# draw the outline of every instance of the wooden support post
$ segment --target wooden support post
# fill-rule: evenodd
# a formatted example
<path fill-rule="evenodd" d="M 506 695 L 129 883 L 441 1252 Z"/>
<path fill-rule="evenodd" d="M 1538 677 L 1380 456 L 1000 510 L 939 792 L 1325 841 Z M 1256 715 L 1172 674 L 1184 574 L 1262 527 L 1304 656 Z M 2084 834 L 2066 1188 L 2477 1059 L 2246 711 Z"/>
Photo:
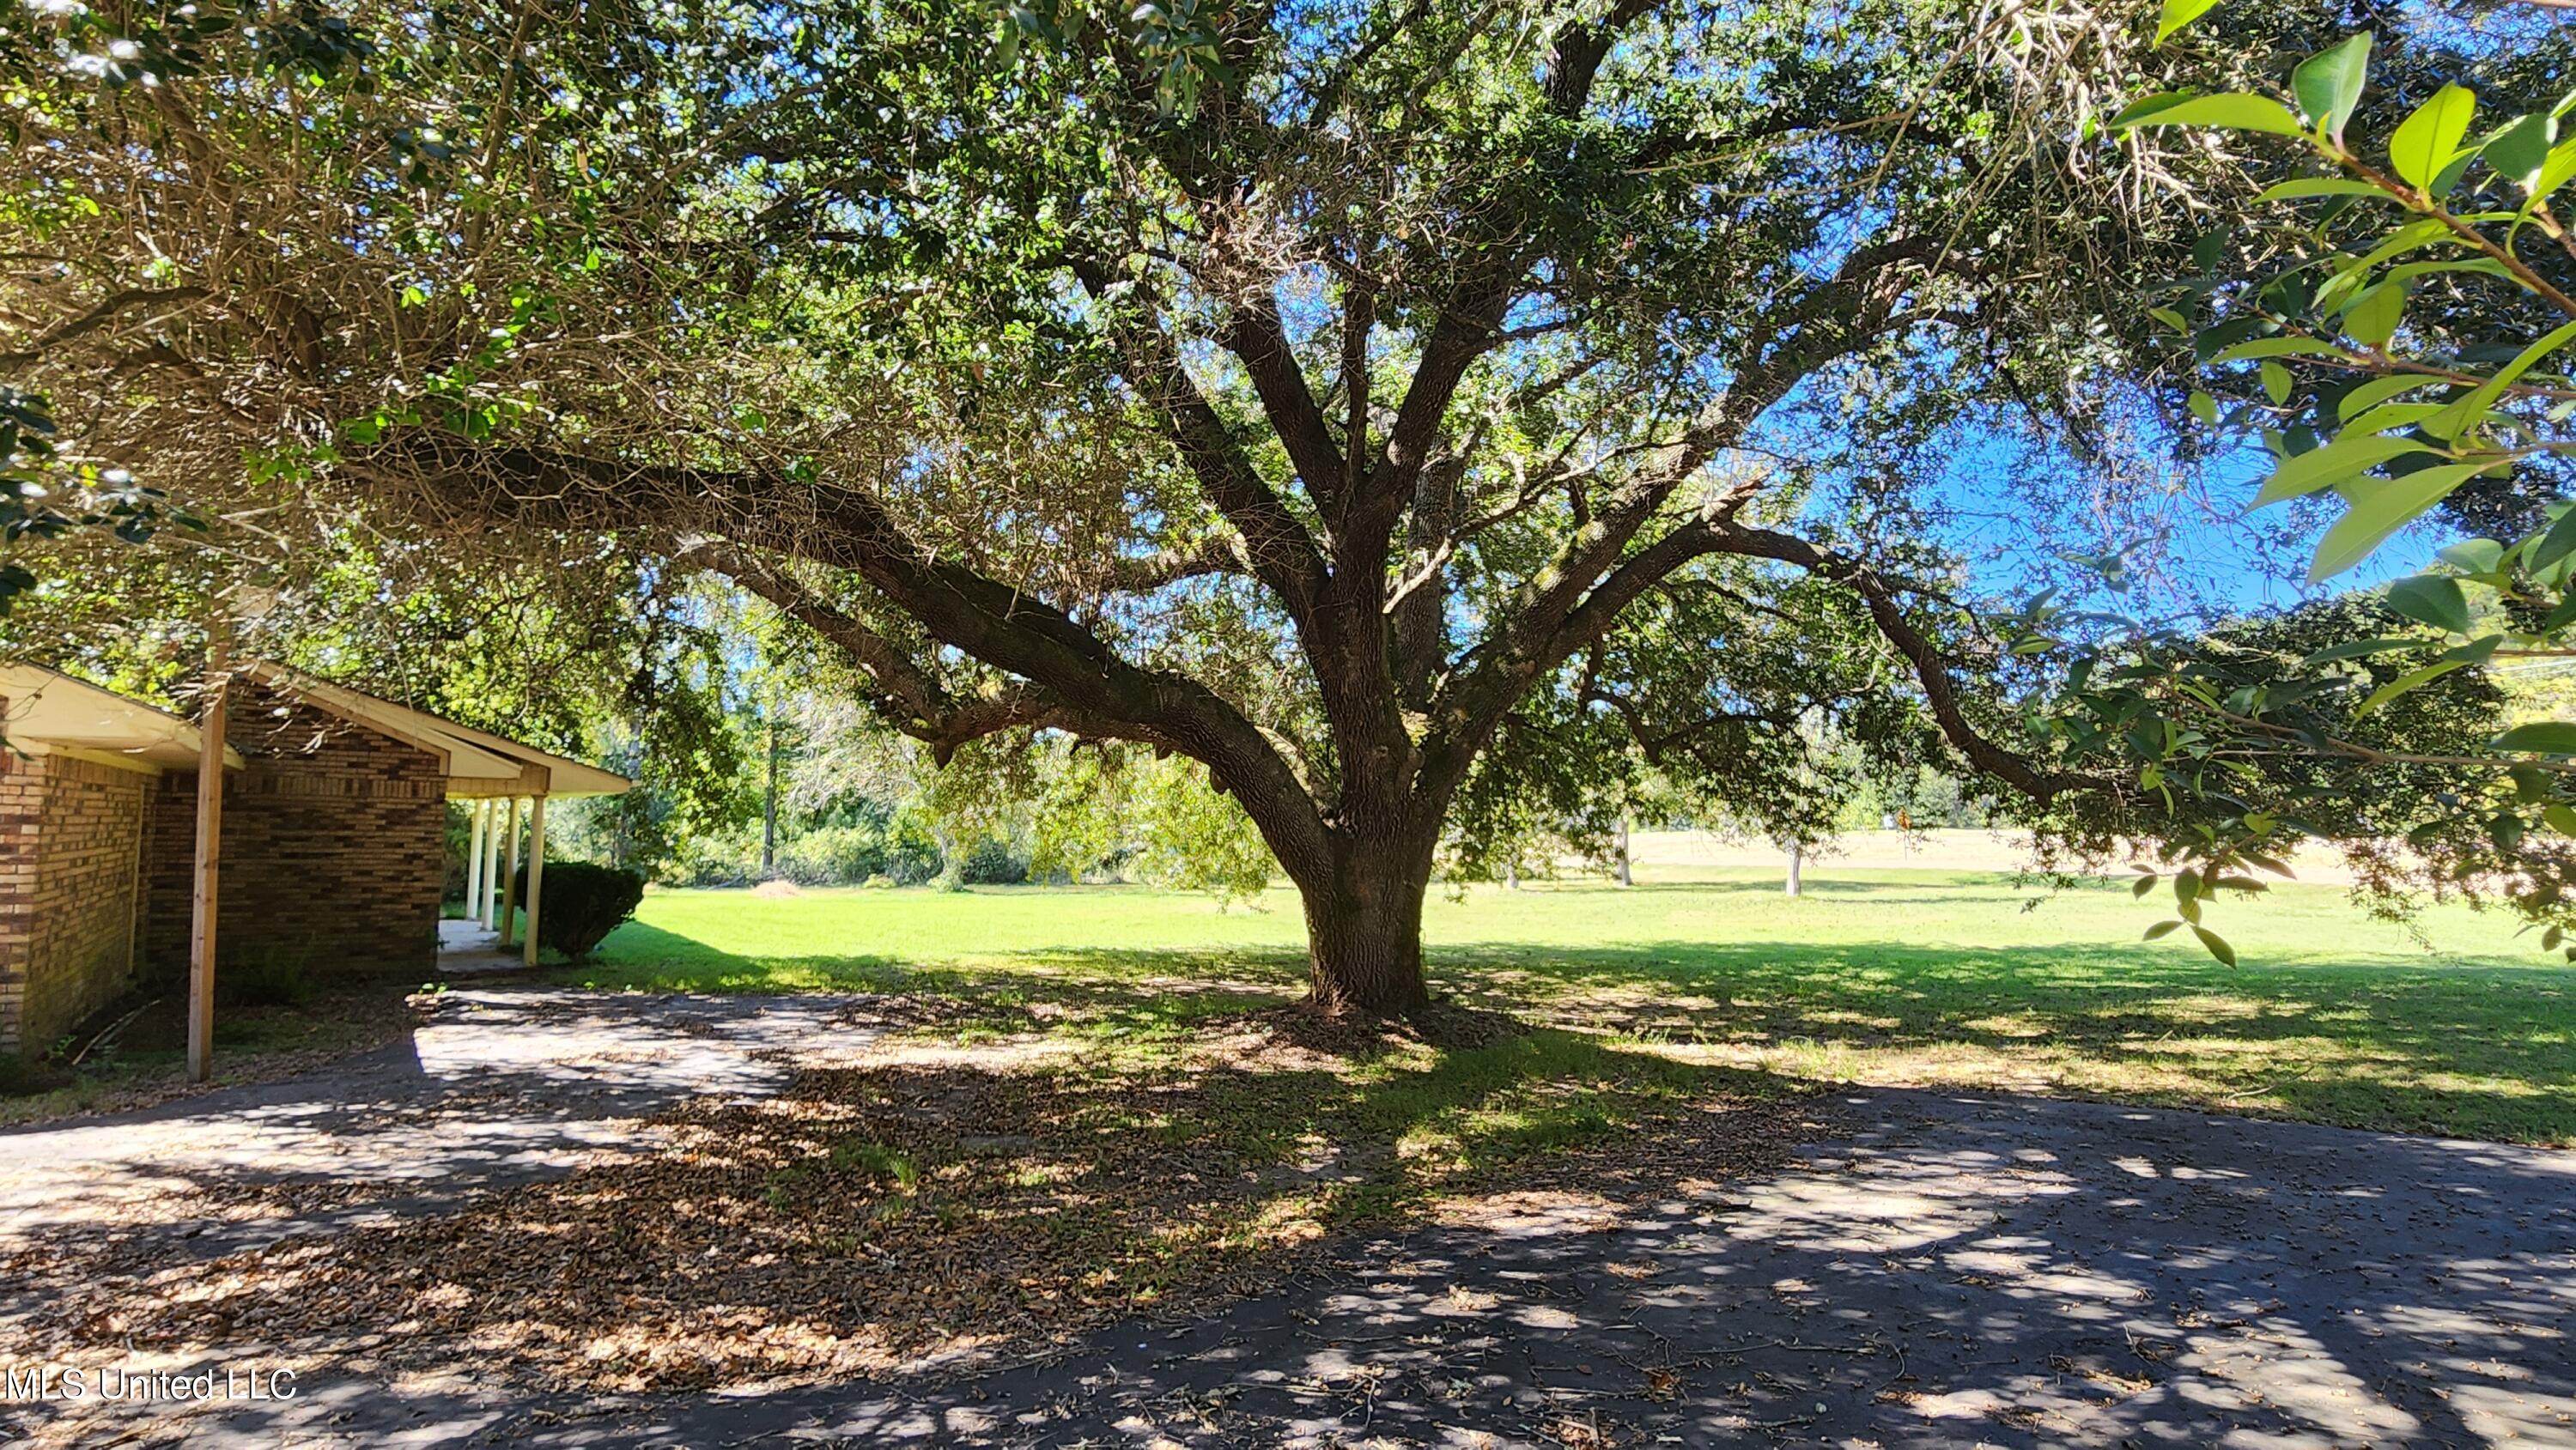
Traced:
<path fill-rule="evenodd" d="M 539 914 L 545 843 L 545 814 L 546 796 L 541 793 L 532 799 L 528 858 L 527 918 L 522 963 L 533 968 L 538 959 Z"/>
<path fill-rule="evenodd" d="M 506 863 L 502 878 L 502 892 L 500 914 L 500 947 L 507 948 L 511 943 L 517 907 L 516 882 L 519 860 L 519 799 L 514 796 L 506 804 Z"/>
<path fill-rule="evenodd" d="M 197 787 L 190 946 L 187 1068 L 190 1081 L 203 1083 L 211 1077 L 213 999 L 228 694 L 224 645 L 219 631 L 211 643 Z"/>
<path fill-rule="evenodd" d="M 470 918 L 477 914 L 481 897 L 482 871 L 486 829 L 486 803 L 479 799 L 468 802 L 470 852 L 466 864 L 465 895 L 465 914 Z"/>

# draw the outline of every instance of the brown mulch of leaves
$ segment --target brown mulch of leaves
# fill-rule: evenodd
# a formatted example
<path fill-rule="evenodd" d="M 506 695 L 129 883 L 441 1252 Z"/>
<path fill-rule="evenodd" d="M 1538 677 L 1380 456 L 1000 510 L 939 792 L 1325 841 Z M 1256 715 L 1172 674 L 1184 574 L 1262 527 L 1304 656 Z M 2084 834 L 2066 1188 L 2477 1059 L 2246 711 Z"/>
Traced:
<path fill-rule="evenodd" d="M 179 1270 L 143 1264 L 68 1279 L 34 1325 L 73 1343 L 187 1351 L 247 1339 L 309 1363 L 352 1353 L 423 1369 L 471 1363 L 592 1389 L 644 1390 L 947 1369 L 1039 1352 L 1114 1319 L 1252 1292 L 1313 1261 L 1329 1228 L 1415 1217 L 1476 1223 L 1454 1206 L 1489 1188 L 1644 1192 L 1774 1164 L 1819 1126 L 1809 1105 L 1738 1089 L 1659 1106 L 1587 1142 L 1552 1146 L 1500 1172 L 1402 1156 L 1396 1143 L 1336 1135 L 1364 1091 L 1330 1068 L 1276 1066 L 1322 1052 L 1297 1023 L 1269 1014 L 1207 1027 L 1208 1048 L 1178 1067 L 1017 1070 L 985 1048 L 946 1059 L 914 1040 L 883 1060 L 801 1068 L 779 1096 L 752 1102 L 700 1100 L 658 1118 L 659 1144 L 558 1180 L 504 1191 L 450 1216 L 315 1234 Z M 1517 1213 L 1518 1192 L 1490 1201 Z"/>
<path fill-rule="evenodd" d="M 969 1025 L 1026 1028 L 1038 1020 L 1024 1008 L 991 1004 L 969 999 L 904 993 L 878 995 L 855 1002 L 833 1014 L 831 1021 L 837 1026 L 888 1029 L 946 1028 Z"/>

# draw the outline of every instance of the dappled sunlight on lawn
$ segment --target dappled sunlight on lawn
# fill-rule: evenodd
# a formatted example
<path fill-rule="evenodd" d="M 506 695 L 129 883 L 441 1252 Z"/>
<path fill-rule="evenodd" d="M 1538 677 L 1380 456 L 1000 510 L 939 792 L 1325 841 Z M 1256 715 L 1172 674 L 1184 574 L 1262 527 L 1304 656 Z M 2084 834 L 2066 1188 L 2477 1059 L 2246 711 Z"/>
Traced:
<path fill-rule="evenodd" d="M 608 1439 L 590 1406 L 713 1406 L 673 1443 L 747 1443 L 769 1426 L 872 1444 L 886 1424 L 993 1426 L 1042 1404 L 1074 1441 L 1228 1432 L 1238 1444 L 1291 1443 L 1281 1424 L 1555 1425 L 1568 1444 L 1735 1443 L 1787 1425 L 1849 1443 L 2229 1444 L 2246 1435 L 2550 1442 L 2576 1420 L 2565 1358 L 2569 1156 L 1991 1093 L 1999 1085 L 2326 1117 L 2515 1111 L 2564 1121 L 2563 1025 L 2523 1042 L 2528 1077 L 2504 1080 L 2454 1025 L 2515 1004 L 2455 987 L 2523 970 L 2312 966 L 2160 980 L 2156 961 L 2123 965 L 2120 1011 L 2086 1012 L 2035 944 L 1981 954 L 1951 983 L 1936 953 L 1838 998 L 1833 960 L 1786 942 L 1694 946 L 1664 937 L 1442 963 L 1460 997 L 1517 1002 L 1528 1030 L 1454 1003 L 1392 1035 L 1280 1009 L 1297 976 L 1171 944 L 1077 942 L 1015 956 L 823 968 L 913 982 L 903 994 L 765 997 L 509 990 L 450 994 L 404 1061 L 279 1096 L 264 1116 L 322 1136 L 183 1160 L 112 1128 L 132 1162 L 60 1176 L 67 1216 L 19 1222 L 0 1327 L 46 1354 L 216 1364 L 252 1343 L 315 1387 L 309 1426 L 335 1414 L 332 1386 L 445 1386 L 455 1401 L 402 1400 L 424 1443 L 541 1424 L 569 1450 Z M 1823 1092 L 1795 1079 L 1911 1080 L 1976 1090 L 1941 1094 Z M 107 1443 L 124 1427 L 102 1406 L 57 1422 L 64 1443 Z M 353 1153 L 410 1155 L 349 1181 Z M 148 1214 L 99 1189 L 159 1194 Z M 1079 1368 L 1035 1388 L 1058 1352 Z"/>
<path fill-rule="evenodd" d="M 1920 870 L 1810 874 L 1808 895 L 1786 899 L 1768 874 L 1713 871 L 1620 891 L 1598 881 L 1537 883 L 1522 892 L 1485 887 L 1434 900 L 1425 929 L 1435 991 L 1571 1029 L 1811 1079 L 1897 1085 L 2002 1086 L 2535 1142 L 2576 1143 L 2576 972 L 2518 949 L 2511 922 L 2438 907 L 2408 928 L 2366 917 L 2336 889 L 2293 885 L 2219 913 L 2244 962 L 2231 970 L 2184 943 L 2137 940 L 2160 911 L 2111 883 L 2051 894 L 1998 875 Z M 998 1005 L 1075 1001 L 1100 1019 L 1089 1032 L 1168 1030 L 1173 1023 L 1291 1000 L 1303 990 L 1303 926 L 1292 895 L 1276 889 L 1250 908 L 1146 888 L 1034 888 L 947 892 L 854 890 L 763 900 L 739 892 L 656 892 L 579 980 L 608 985 L 728 991 L 846 989 L 944 993 Z"/>

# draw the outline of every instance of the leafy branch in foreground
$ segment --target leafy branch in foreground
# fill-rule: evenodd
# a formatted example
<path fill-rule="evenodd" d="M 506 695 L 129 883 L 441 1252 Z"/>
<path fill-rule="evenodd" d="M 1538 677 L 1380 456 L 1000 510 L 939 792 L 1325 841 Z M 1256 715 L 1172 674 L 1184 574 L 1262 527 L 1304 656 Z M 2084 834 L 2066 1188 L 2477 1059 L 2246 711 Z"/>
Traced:
<path fill-rule="evenodd" d="M 2359 594 L 2196 632 L 2113 619 L 2097 642 L 2068 647 L 2057 640 L 2085 623 L 2075 612 L 2043 600 L 2012 623 L 2019 637 L 2070 657 L 2062 687 L 2033 710 L 2033 728 L 2079 766 L 2132 775 L 2156 814 L 2140 895 L 2171 876 L 2178 916 L 2154 935 L 2170 935 L 2184 925 L 2222 960 L 2232 955 L 2201 915 L 2223 893 L 2258 895 L 2264 876 L 2286 877 L 2302 843 L 2333 843 L 2373 901 L 2393 911 L 2419 891 L 2506 903 L 2542 927 L 2553 948 L 2571 912 L 2565 886 L 2576 863 L 2567 827 L 2576 823 L 2568 761 L 2499 759 L 2478 749 L 2501 731 L 2507 702 L 2486 671 L 2451 659 L 2457 648 L 2432 631 L 2410 631 L 2385 600 Z"/>
<path fill-rule="evenodd" d="M 2301 208 L 2293 223 L 2256 236 L 2240 269 L 2223 265 L 2223 235 L 2203 239 L 2197 275 L 2156 316 L 2189 341 L 2210 382 L 2188 409 L 2219 443 L 2255 435 L 2273 458 L 2256 508 L 2331 495 L 2343 505 L 2315 546 L 2310 582 L 2343 576 L 2470 481 L 2554 466 L 2575 449 L 2576 386 L 2559 355 L 2576 337 L 2576 303 L 2564 276 L 2576 242 L 2549 203 L 2576 174 L 2576 141 L 2556 134 L 2576 95 L 2471 135 L 2477 97 L 2446 83 L 2369 151 L 2346 134 L 2367 82 L 2373 38 L 2364 32 L 2306 59 L 2292 73 L 2290 102 L 2252 93 L 2151 95 L 2114 118 L 2113 131 L 2186 126 L 2292 138 L 2330 173 L 2281 179 L 2255 201 Z M 2559 499 L 2541 507 L 2542 526 L 2510 539 L 2472 539 L 2441 550 L 2442 568 L 2392 585 L 2378 621 L 2267 656 L 2115 622 L 2105 642 L 2074 649 L 2067 689 L 2038 725 L 2081 758 L 2127 767 L 2191 828 L 2166 838 L 2179 914 L 2149 936 L 2188 927 L 2222 960 L 2233 954 L 2200 923 L 2200 905 L 2220 891 L 2260 889 L 2242 867 L 2274 868 L 2299 839 L 2343 840 L 2372 885 L 2419 879 L 2435 890 L 2511 900 L 2574 962 L 2567 885 L 2576 857 L 2576 723 L 2550 719 L 2514 725 L 2457 713 L 2432 734 L 2389 727 L 2423 691 L 2456 703 L 2474 696 L 2493 660 L 2576 656 L 2576 508 Z M 2042 600 L 2017 623 L 2033 649 L 2054 649 L 2070 617 Z M 2444 288 L 2439 326 L 2408 315 L 2420 289 Z M 2212 7 L 2170 6 L 2160 42 Z M 2486 318 L 2484 335 L 2461 336 L 2460 318 Z"/>
<path fill-rule="evenodd" d="M 2259 379 L 2264 396 L 2223 415 L 2210 393 L 2194 394 L 2192 412 L 2213 430 L 2257 429 L 2275 464 L 2254 502 L 2260 508 L 2331 491 L 2346 507 L 2319 542 L 2308 575 L 2316 583 L 2344 574 L 2466 482 L 2575 451 L 2576 383 L 2551 360 L 2576 337 L 2576 297 L 2520 254 L 2523 236 L 2533 230 L 2576 259 L 2576 243 L 2551 211 L 2548 199 L 2576 175 L 2576 140 L 2556 141 L 2557 121 L 2576 94 L 2546 112 L 2516 116 L 2475 139 L 2467 135 L 2477 101 L 2465 87 L 2446 85 L 2395 128 L 2380 167 L 2347 141 L 2344 129 L 2365 83 L 2371 38 L 2366 32 L 2303 62 L 2292 76 L 2300 113 L 2262 95 L 2154 96 L 2128 107 L 2113 127 L 2208 126 L 2298 137 L 2338 174 L 2290 178 L 2262 191 L 2257 203 L 2317 202 L 2306 221 L 2249 264 L 2267 273 L 2255 281 L 2205 275 L 2182 285 L 2186 305 L 2203 305 L 2213 318 L 2195 330 L 2182 311 L 2161 312 L 2209 367 Z M 2502 287 L 2533 307 L 2497 313 L 2535 330 L 2544 315 L 2559 323 L 2536 338 L 2506 325 L 2479 346 L 2434 352 L 2406 322 L 2409 298 L 2428 278 L 2462 286 Z M 2479 573 L 2505 574 L 2523 600 L 2551 610 L 2532 633 L 2561 632 L 2576 616 L 2566 592 L 2576 550 L 2576 525 L 2557 509 L 2552 527 L 2499 547 Z"/>
<path fill-rule="evenodd" d="M 161 491 L 139 485 L 126 470 L 73 464 L 57 449 L 55 419 L 47 397 L 0 383 L 0 614 L 41 581 L 22 559 L 22 543 L 55 540 L 82 529 L 106 530 L 127 543 L 142 543 L 167 524 L 201 529 L 197 516 L 170 503 Z"/>

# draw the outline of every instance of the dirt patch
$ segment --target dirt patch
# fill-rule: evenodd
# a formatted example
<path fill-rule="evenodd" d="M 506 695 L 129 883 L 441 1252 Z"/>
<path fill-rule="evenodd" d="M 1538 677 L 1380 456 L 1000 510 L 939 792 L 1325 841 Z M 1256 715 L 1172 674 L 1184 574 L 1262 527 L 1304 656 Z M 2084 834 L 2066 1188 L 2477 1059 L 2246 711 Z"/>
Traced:
<path fill-rule="evenodd" d="M 1320 1252 L 1275 1251 L 1259 1298 L 1111 1326 L 1008 1372 L 840 1381 L 773 1394 L 607 1396 L 526 1373 L 423 1375 L 353 1352 L 327 1396 L 182 1407 L 16 1405 L 42 1444 L 293 1444 L 348 1450 L 399 1442 L 574 1447 L 626 1444 L 1469 1445 L 1935 1444 L 1982 1439 L 2018 1450 L 2313 1440 L 2338 1425 L 2337 1443 L 2564 1444 L 2576 1413 L 2576 1368 L 2561 1351 L 2576 1323 L 2569 1154 L 2024 1098 L 1874 1092 L 1833 1094 L 1842 1133 L 1773 1170 L 1672 1183 L 1653 1197 L 1505 1184 L 1403 1232 L 1346 1234 Z M 643 1354 L 658 1346 L 641 1314 L 607 1321 L 602 1335 Z M 274 1361 L 250 1325 L 211 1357 Z M 967 1132 L 959 1150 L 1013 1158 L 1031 1146 Z M 388 1357 L 467 1352 L 383 1332 Z M 1615 1137 L 1568 1158 L 1587 1171 L 1621 1163 Z M 1744 1109 L 1778 1121 L 1810 1106 L 1773 1099 Z M 710 1319 L 771 1312 L 707 1296 Z M 438 1281 L 431 1307 L 452 1313 L 466 1286 Z"/>
<path fill-rule="evenodd" d="M 186 999 L 184 991 L 159 994 L 146 1003 L 104 1043 L 80 1039 L 90 1055 L 79 1072 L 64 1067 L 29 1082 L 24 1096 L 0 1092 L 0 1127 L 15 1127 L 91 1115 L 149 1108 L 214 1090 L 278 1081 L 314 1071 L 348 1055 L 401 1039 L 434 1011 L 434 995 L 418 993 L 407 982 L 369 981 L 328 985 L 300 1005 L 220 1006 L 213 1083 L 191 1083 L 184 1074 Z M 119 1014 L 109 1013 L 100 1026 L 116 1021 Z"/>
<path fill-rule="evenodd" d="M 781 878 L 762 882 L 751 888 L 750 895 L 765 899 L 781 899 L 801 897 L 806 893 L 795 883 Z"/>
<path fill-rule="evenodd" d="M 1037 1026 L 1040 1020 L 1027 1008 L 1014 1005 L 998 1005 L 961 997 L 909 994 L 884 994 L 856 1002 L 833 1015 L 834 1025 L 885 1030 L 948 1029 L 974 1026 L 1003 1031 L 1023 1030 Z"/>
<path fill-rule="evenodd" d="M 1438 1001 L 1407 1018 L 1325 1013 L 1301 1003 L 1209 1018 L 1211 1025 L 1240 1027 L 1279 1047 L 1336 1059 L 1365 1060 L 1383 1054 L 1393 1044 L 1417 1044 L 1452 1050 L 1473 1050 L 1533 1032 L 1533 1025 L 1513 1015 Z"/>
<path fill-rule="evenodd" d="M 1475 1195 L 1460 1195 L 1436 1203 L 1433 1220 L 1447 1227 L 1472 1227 L 1507 1233 L 1567 1232 L 1600 1233 L 1618 1227 L 1624 1217 L 1621 1204 L 1600 1194 L 1562 1189 L 1520 1189 Z"/>

